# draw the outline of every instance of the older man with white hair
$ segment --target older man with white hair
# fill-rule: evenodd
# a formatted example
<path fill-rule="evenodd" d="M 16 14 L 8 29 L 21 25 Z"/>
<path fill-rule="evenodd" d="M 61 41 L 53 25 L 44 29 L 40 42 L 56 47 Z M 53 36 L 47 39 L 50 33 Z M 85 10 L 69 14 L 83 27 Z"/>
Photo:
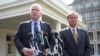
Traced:
<path fill-rule="evenodd" d="M 40 46 L 39 41 L 40 43 L 40 41 L 39 37 L 36 37 L 37 34 L 39 34 L 35 32 L 41 32 L 42 31 L 48 34 L 47 35 L 47 36 L 50 41 L 51 33 L 50 35 L 51 31 L 51 28 L 49 24 L 45 22 L 44 23 L 41 19 L 42 15 L 42 9 L 40 5 L 38 4 L 32 4 L 32 6 L 30 8 L 30 14 L 31 20 L 23 22 L 20 24 L 17 32 L 15 36 L 14 41 L 16 47 L 21 55 L 22 56 L 36 56 L 34 51 L 32 51 L 32 49 L 30 45 L 30 40 L 29 42 L 30 38 L 29 34 L 30 35 L 30 34 L 33 36 L 31 36 L 34 40 L 35 39 L 36 43 L 33 44 L 35 45 L 37 43 L 38 46 L 39 44 L 38 48 L 39 46 L 40 50 L 45 51 L 43 49 L 49 48 L 48 47 L 47 43 L 44 43 L 44 46 Z M 37 56 L 42 56 L 45 54 L 41 55 L 41 54 Z M 43 40 L 44 42 L 46 41 L 44 40 Z M 35 47 L 36 49 L 36 46 Z"/>

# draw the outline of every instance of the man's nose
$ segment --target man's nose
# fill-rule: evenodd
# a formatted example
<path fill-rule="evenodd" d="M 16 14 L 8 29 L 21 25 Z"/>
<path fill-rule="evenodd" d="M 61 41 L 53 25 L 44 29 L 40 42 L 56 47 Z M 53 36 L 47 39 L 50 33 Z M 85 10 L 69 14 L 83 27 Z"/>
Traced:
<path fill-rule="evenodd" d="M 37 12 L 35 9 L 33 12 Z"/>

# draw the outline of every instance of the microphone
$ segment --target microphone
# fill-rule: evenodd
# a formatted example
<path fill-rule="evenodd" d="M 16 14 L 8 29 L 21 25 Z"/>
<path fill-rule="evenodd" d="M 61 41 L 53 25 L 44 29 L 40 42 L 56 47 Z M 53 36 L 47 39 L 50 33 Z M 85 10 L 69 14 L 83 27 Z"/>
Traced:
<path fill-rule="evenodd" d="M 60 38 L 58 33 L 54 31 L 51 33 L 56 36 L 54 37 L 58 39 L 58 41 L 63 42 L 61 38 Z"/>
<path fill-rule="evenodd" d="M 32 33 L 30 31 L 28 34 L 28 35 L 30 41 L 32 36 L 33 37 Z"/>
<path fill-rule="evenodd" d="M 39 31 L 38 34 L 39 32 L 40 41 L 41 39 L 41 44 L 44 45 L 44 42 L 43 31 Z"/>
<path fill-rule="evenodd" d="M 64 44 L 61 38 L 60 38 L 58 33 L 54 31 L 52 33 L 53 37 L 55 40 L 56 45 L 54 47 L 54 51 L 55 55 L 60 56 L 61 56 L 63 51 L 62 50 L 62 46 L 63 48 Z"/>
<path fill-rule="evenodd" d="M 31 32 L 28 33 L 29 41 L 31 44 L 33 40 L 33 36 Z"/>
<path fill-rule="evenodd" d="M 43 36 L 44 36 L 46 41 L 49 48 L 49 51 L 48 56 L 51 56 L 51 48 L 47 37 L 48 35 L 49 34 L 45 32 L 44 34 L 43 32 Z"/>
<path fill-rule="evenodd" d="M 50 45 L 47 37 L 48 35 L 49 34 L 45 32 L 44 34 L 43 32 L 43 35 L 45 38 L 48 46 L 50 47 Z"/>
<path fill-rule="evenodd" d="M 36 49 L 34 45 L 35 45 L 33 40 L 33 36 L 31 32 L 29 32 L 28 35 L 29 39 L 29 43 L 31 48 L 33 52 L 33 54 L 34 52 L 36 56 Z"/>
<path fill-rule="evenodd" d="M 43 45 L 44 43 L 44 39 L 42 39 L 43 37 L 43 31 L 37 33 L 38 37 L 37 36 L 33 38 L 33 36 L 31 32 L 29 34 L 28 32 L 29 42 L 30 46 L 35 56 L 37 56 L 41 54 L 39 53 L 44 54 L 44 52 L 40 50 L 40 49 L 38 44 L 40 43 L 36 41 L 38 40 L 39 42 L 39 39 L 42 43 Z M 34 40 L 34 38 L 35 38 L 35 39 Z M 37 40 L 37 38 L 38 38 L 38 39 Z"/>
<path fill-rule="evenodd" d="M 36 41 L 33 37 L 32 33 L 30 31 L 28 34 L 30 44 L 33 46 L 34 46 Z"/>

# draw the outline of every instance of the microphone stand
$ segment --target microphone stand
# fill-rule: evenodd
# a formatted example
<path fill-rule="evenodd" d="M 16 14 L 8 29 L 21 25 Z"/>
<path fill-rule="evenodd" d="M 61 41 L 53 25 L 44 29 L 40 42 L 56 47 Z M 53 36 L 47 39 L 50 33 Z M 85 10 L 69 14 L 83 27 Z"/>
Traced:
<path fill-rule="evenodd" d="M 38 32 L 41 42 L 41 46 L 42 45 L 46 44 L 44 42 L 43 31 L 39 31 L 41 32 Z"/>
<path fill-rule="evenodd" d="M 60 56 L 63 56 L 63 51 L 64 43 L 57 32 L 55 34 L 59 42 L 59 44 L 58 44 L 61 51 Z M 61 45 L 62 43 L 62 47 Z"/>
<path fill-rule="evenodd" d="M 43 34 L 47 43 L 49 50 L 49 51 L 48 55 L 45 56 L 52 56 L 51 48 L 50 44 L 48 40 L 48 36 L 47 38 L 48 34 L 46 33 Z"/>
<path fill-rule="evenodd" d="M 29 35 L 29 44 L 31 48 L 34 55 L 35 56 L 39 56 L 39 53 L 43 53 L 44 55 L 44 52 L 42 50 L 41 52 L 38 45 L 40 43 L 38 42 L 39 40 L 43 43 L 41 43 L 42 47 L 44 43 L 43 41 L 45 41 L 40 39 L 41 38 L 44 38 L 42 37 L 43 35 L 44 34 L 40 34 L 39 31 L 35 37 L 33 37 L 32 33 L 27 34 Z M 37 37 L 38 35 L 39 33 L 39 37 Z M 38 38 L 39 38 L 39 39 L 38 39 Z"/>
<path fill-rule="evenodd" d="M 56 55 L 57 56 L 62 56 L 63 54 L 63 50 L 61 45 L 61 41 L 63 44 L 63 41 L 58 37 L 58 33 L 56 32 L 52 32 L 53 37 L 55 44 L 53 50 L 54 56 Z M 60 51 L 59 50 L 61 50 L 61 54 Z"/>
<path fill-rule="evenodd" d="M 45 50 L 44 45 L 46 44 L 44 42 L 43 31 L 39 31 L 38 33 L 40 42 L 40 46 L 41 44 L 43 46 L 43 50 Z M 36 43 L 37 48 L 39 53 L 45 54 L 45 52 L 44 51 L 40 51 L 38 45 Z"/>
<path fill-rule="evenodd" d="M 33 37 L 32 33 L 29 33 L 29 43 L 33 53 L 34 53 L 35 56 L 37 56 L 37 55 L 36 52 L 37 54 L 37 49 L 35 47 L 35 42 L 33 41 Z"/>
<path fill-rule="evenodd" d="M 35 36 L 36 39 L 33 40 L 35 41 L 35 45 L 37 50 L 36 51 L 37 51 L 37 55 L 39 55 L 39 54 L 43 54 L 44 56 L 45 53 L 44 50 L 46 49 L 44 48 L 44 37 L 43 37 L 43 31 L 38 31 L 36 36 Z M 39 46 L 42 46 L 43 47 L 43 50 L 40 50 Z M 38 45 L 40 45 L 38 46 Z M 39 42 L 38 41 L 39 41 Z"/>
<path fill-rule="evenodd" d="M 59 45 L 58 40 L 56 37 L 54 32 L 52 32 L 52 34 L 55 44 L 53 48 L 53 53 L 52 51 L 53 55 L 53 56 L 58 55 L 56 56 L 60 56 L 58 48 L 58 43 Z"/>

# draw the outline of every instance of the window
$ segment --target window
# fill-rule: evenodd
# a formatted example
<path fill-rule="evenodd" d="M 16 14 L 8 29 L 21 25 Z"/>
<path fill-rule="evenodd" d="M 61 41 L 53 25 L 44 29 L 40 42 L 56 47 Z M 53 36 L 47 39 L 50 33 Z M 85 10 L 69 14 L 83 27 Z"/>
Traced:
<path fill-rule="evenodd" d="M 6 37 L 6 41 L 11 41 L 11 36 L 7 35 Z"/>
<path fill-rule="evenodd" d="M 86 27 L 87 31 L 88 29 L 88 23 L 85 23 Z"/>
<path fill-rule="evenodd" d="M 15 44 L 14 46 L 13 39 L 14 35 L 9 33 L 7 33 L 6 36 L 6 56 L 14 56 L 15 54 L 14 50 L 15 51 L 16 51 L 15 48 Z"/>
<path fill-rule="evenodd" d="M 98 53 L 100 56 L 100 44 L 98 44 Z"/>
<path fill-rule="evenodd" d="M 96 23 L 95 22 L 91 22 L 89 25 L 89 29 L 96 29 Z"/>
<path fill-rule="evenodd" d="M 98 5 L 98 1 L 96 0 L 95 3 L 95 5 L 93 6 L 97 7 Z"/>
<path fill-rule="evenodd" d="M 80 8 L 82 10 L 86 9 L 86 4 L 83 3 L 85 2 L 81 3 Z"/>
<path fill-rule="evenodd" d="M 89 39 L 92 41 L 93 41 L 93 32 L 88 32 Z"/>
<path fill-rule="evenodd" d="M 91 55 L 94 55 L 94 45 L 93 44 L 89 45 L 91 46 Z"/>
<path fill-rule="evenodd" d="M 86 13 L 82 13 L 83 20 L 86 19 Z"/>
<path fill-rule="evenodd" d="M 100 22 L 98 22 L 98 29 L 100 29 Z"/>
<path fill-rule="evenodd" d="M 90 19 L 94 19 L 95 15 L 95 11 L 89 11 L 88 14 L 88 18 Z"/>
<path fill-rule="evenodd" d="M 11 44 L 8 44 L 8 54 L 11 54 Z"/>
<path fill-rule="evenodd" d="M 91 2 L 89 3 L 87 3 L 87 9 L 90 9 L 91 7 Z"/>
<path fill-rule="evenodd" d="M 100 17 L 100 10 L 97 10 L 96 13 L 96 17 Z"/>
<path fill-rule="evenodd" d="M 97 34 L 97 40 L 100 40 L 100 31 L 98 31 Z"/>
<path fill-rule="evenodd" d="M 80 10 L 80 6 L 81 5 L 77 4 L 76 9 L 76 11 Z"/>

